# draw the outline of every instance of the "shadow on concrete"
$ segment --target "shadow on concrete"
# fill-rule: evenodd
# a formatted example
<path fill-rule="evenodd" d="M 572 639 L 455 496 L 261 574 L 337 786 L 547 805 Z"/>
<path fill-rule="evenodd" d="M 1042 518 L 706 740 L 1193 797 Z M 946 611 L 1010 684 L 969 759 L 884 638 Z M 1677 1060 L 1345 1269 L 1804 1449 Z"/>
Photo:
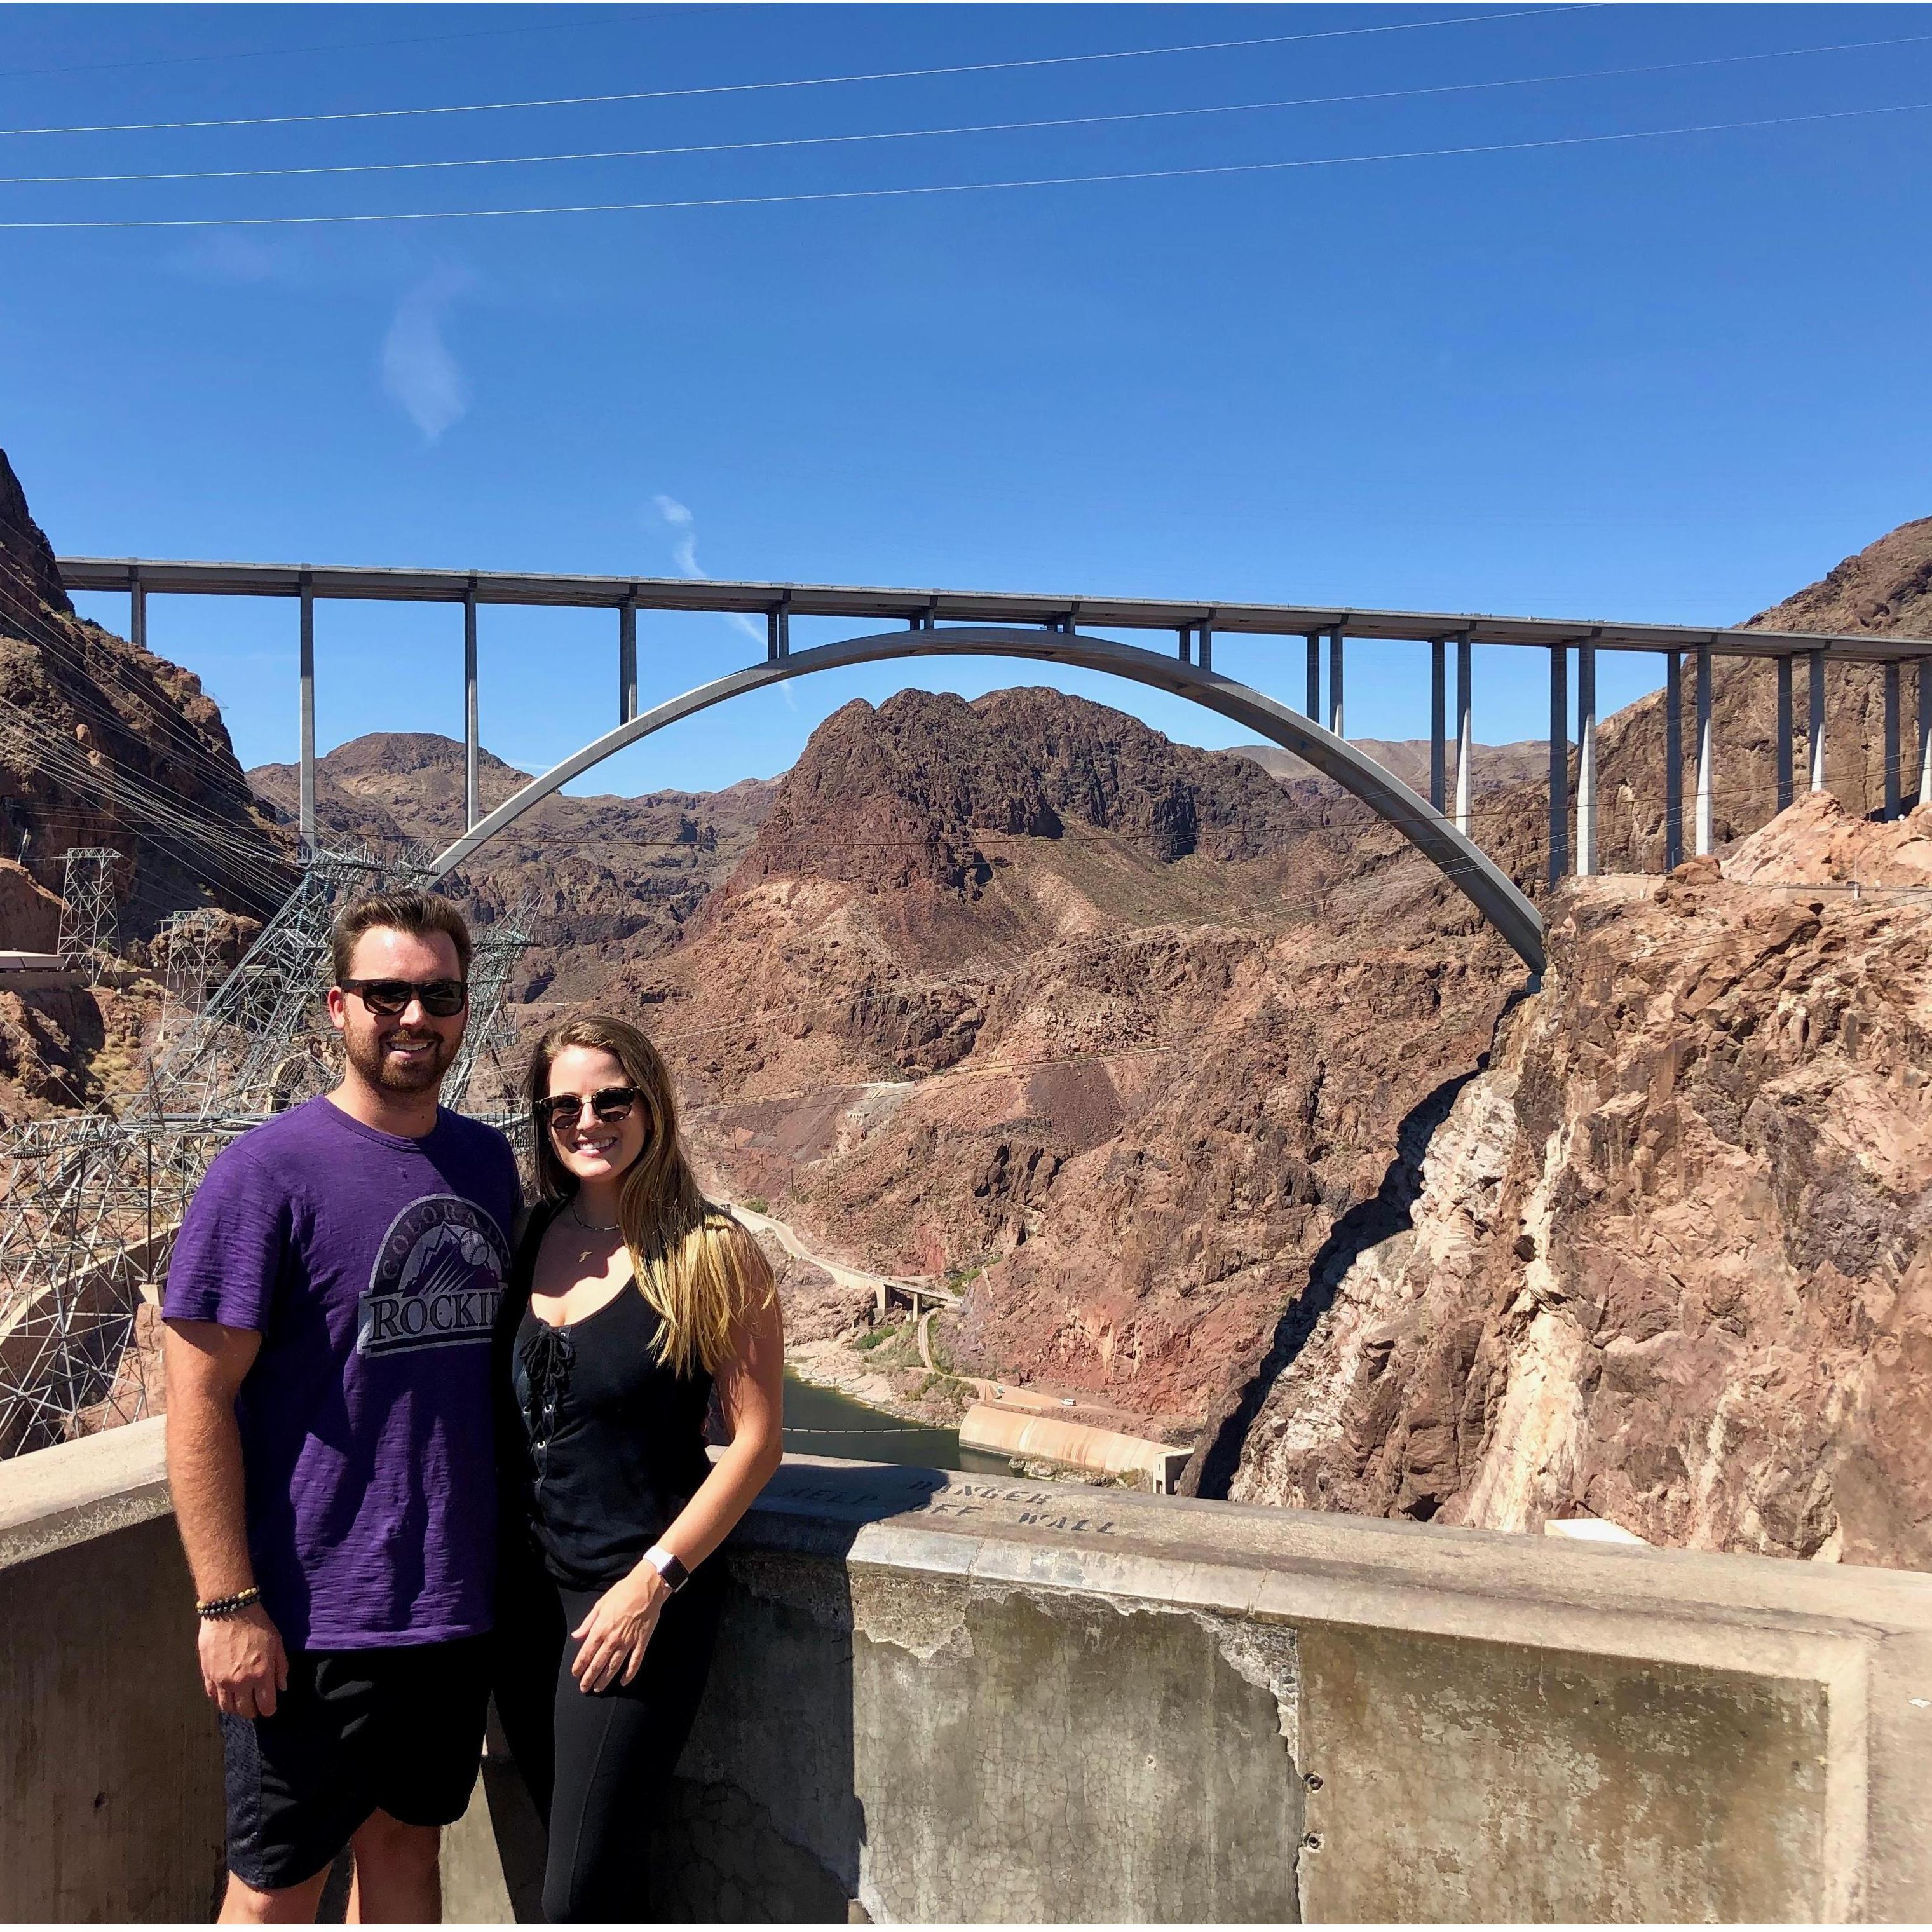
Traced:
<path fill-rule="evenodd" d="M 1473 1067 L 1441 1083 L 1405 1116 L 1397 1128 L 1396 1152 L 1375 1194 L 1344 1212 L 1312 1261 L 1304 1288 L 1280 1316 L 1269 1346 L 1253 1370 L 1223 1401 L 1180 1480 L 1178 1493 L 1210 1499 L 1227 1499 L 1250 1430 L 1276 1382 L 1291 1367 L 1334 1302 L 1341 1282 L 1360 1255 L 1412 1225 L 1428 1145 L 1464 1087 L 1489 1064 L 1486 1053 Z"/>

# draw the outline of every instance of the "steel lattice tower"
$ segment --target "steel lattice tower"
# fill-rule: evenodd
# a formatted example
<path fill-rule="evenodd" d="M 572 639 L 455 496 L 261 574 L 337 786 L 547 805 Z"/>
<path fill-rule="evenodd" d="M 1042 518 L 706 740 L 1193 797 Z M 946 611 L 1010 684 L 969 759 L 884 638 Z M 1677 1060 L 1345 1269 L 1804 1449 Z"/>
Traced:
<path fill-rule="evenodd" d="M 90 983 L 98 983 L 103 968 L 113 958 L 118 949 L 118 899 L 115 874 L 123 856 L 115 849 L 102 847 L 70 848 L 64 856 L 58 950 L 63 965 L 83 970 Z"/>
<path fill-rule="evenodd" d="M 134 1106 L 119 1117 L 102 1113 L 21 1124 L 0 1142 L 0 1457 L 89 1432 L 148 1412 L 157 1289 L 185 1207 L 214 1155 L 245 1128 L 334 1084 L 340 1060 L 324 1006 L 330 926 L 343 900 L 364 892 L 427 883 L 422 870 L 358 853 L 319 854 L 237 966 L 192 1014 L 197 959 L 207 962 L 219 916 L 188 913 L 169 922 L 170 986 L 181 936 L 182 1025 L 158 1049 Z M 445 1101 L 512 1127 L 512 1086 L 500 1066 L 502 994 L 516 958 L 528 941 L 522 912 L 484 932 L 472 964 L 472 1005 L 464 1049 L 445 1087 Z"/>
<path fill-rule="evenodd" d="M 164 976 L 164 1006 L 159 1036 L 164 1041 L 176 1037 L 202 1009 L 218 978 L 217 949 L 223 928 L 222 915 L 207 909 L 172 914 L 164 922 L 154 950 L 159 955 Z"/>

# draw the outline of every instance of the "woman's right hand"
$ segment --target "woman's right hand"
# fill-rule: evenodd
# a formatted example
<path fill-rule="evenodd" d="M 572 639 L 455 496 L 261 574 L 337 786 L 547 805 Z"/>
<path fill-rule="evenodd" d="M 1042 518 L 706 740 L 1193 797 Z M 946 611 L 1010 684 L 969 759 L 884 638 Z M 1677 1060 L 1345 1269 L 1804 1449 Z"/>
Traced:
<path fill-rule="evenodd" d="M 206 1693 L 223 1713 L 248 1719 L 273 1715 L 279 1693 L 286 1689 L 289 1672 L 287 1655 L 278 1630 L 265 1609 L 258 1603 L 232 1616 L 201 1619 L 197 1648 Z"/>

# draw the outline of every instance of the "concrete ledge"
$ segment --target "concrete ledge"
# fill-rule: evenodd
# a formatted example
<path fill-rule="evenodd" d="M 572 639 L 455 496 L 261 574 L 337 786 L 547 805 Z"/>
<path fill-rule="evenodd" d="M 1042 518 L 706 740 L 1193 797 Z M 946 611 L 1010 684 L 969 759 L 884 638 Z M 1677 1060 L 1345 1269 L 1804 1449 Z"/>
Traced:
<path fill-rule="evenodd" d="M 877 1918 L 1300 1916 L 1313 1919 L 1920 1919 L 1932 1910 L 1932 1864 L 1922 1821 L 1932 1807 L 1932 1576 L 1555 1540 L 790 1458 L 733 1544 L 743 1588 L 685 1774 L 736 1794 Z M 1176 1765 L 1159 1751 L 1140 1755 L 1144 1778 L 1113 1820 L 1084 1782 L 1097 1761 L 1129 1761 L 1138 1713 L 1113 1687 L 1174 1712 L 1221 1713 Z M 778 1715 L 804 1699 L 814 1736 L 842 1736 L 862 1834 L 800 1801 L 792 1769 L 812 1748 Z M 765 1604 L 811 1599 L 847 1674 L 818 1684 Z M 1062 1708 L 1040 1684 L 1077 1666 L 1042 1631 L 1112 1653 L 1083 1709 Z M 1211 1843 L 1241 1863 L 1250 1882 L 1242 1897 L 1181 1885 L 1190 1847 Z M 1014 1749 L 1024 1732 L 1044 1790 L 1000 1794 L 997 1766 L 969 1774 L 955 1760 Z M 1215 1685 L 1217 1660 L 1268 1690 L 1278 1726 L 1237 1715 Z M 1256 1809 L 1202 1790 L 1199 1771 L 1225 1760 L 1268 1802 Z M 1143 1618 L 1198 1632 L 1187 1693 L 1162 1677 L 1181 1658 Z M 1164 1828 L 1136 1874 L 1122 1868 L 1135 1808 Z M 964 1864 L 959 1849 L 990 1814 L 1011 1822 Z M 1034 1653 L 1033 1672 L 1005 1676 L 1006 1644 Z M 721 1917 L 754 1896 L 742 1888 L 704 1900 Z M 1002 1682 L 999 1708 L 976 1710 L 974 1685 Z M 1262 1660 L 1284 1639 L 1293 1658 L 1281 1672 Z M 1028 1863 L 1061 1837 L 1046 1873 Z"/>
<path fill-rule="evenodd" d="M 665 1916 L 838 1919 L 853 1900 L 884 1920 L 1924 1920 L 1932 1911 L 1932 1576 L 1564 1541 L 794 1457 L 732 1540 L 726 1624 L 704 1708 L 666 1813 L 640 1859 Z M 219 1840 L 218 1756 L 193 1666 L 192 1619 L 162 1483 L 160 1424 L 150 1422 L 0 1465 L 0 1774 L 14 1796 L 0 1812 L 0 1917 L 197 1917 L 205 1911 Z M 478 1918 L 529 1904 L 536 1834 L 500 1756 L 446 1853 L 451 1898 Z"/>
<path fill-rule="evenodd" d="M 0 1462 L 0 1570 L 162 1516 L 171 1516 L 171 1502 L 166 1485 L 163 1418 L 158 1417 Z"/>

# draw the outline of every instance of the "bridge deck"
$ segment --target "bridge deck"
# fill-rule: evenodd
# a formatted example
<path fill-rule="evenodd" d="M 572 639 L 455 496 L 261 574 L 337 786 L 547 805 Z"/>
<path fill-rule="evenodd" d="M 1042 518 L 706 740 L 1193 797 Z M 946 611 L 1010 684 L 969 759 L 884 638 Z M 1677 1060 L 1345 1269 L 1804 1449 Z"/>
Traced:
<path fill-rule="evenodd" d="M 1786 656 L 1820 650 L 1836 662 L 1888 662 L 1932 658 L 1932 640 L 1855 634 L 1786 633 L 1605 620 L 1378 610 L 1350 607 L 1167 601 L 1004 592 L 436 569 L 62 557 L 58 567 L 69 591 L 216 595 L 298 597 L 305 587 L 316 598 L 477 604 L 766 614 L 782 610 L 797 616 L 987 624 L 1077 624 L 1079 627 L 1173 631 L 1204 627 L 1222 633 L 1300 637 L 1340 630 L 1351 638 L 1421 642 L 1466 639 L 1473 644 L 1537 647 L 1587 643 L 1602 650 L 1670 652 L 1707 647 L 1727 656 Z"/>

